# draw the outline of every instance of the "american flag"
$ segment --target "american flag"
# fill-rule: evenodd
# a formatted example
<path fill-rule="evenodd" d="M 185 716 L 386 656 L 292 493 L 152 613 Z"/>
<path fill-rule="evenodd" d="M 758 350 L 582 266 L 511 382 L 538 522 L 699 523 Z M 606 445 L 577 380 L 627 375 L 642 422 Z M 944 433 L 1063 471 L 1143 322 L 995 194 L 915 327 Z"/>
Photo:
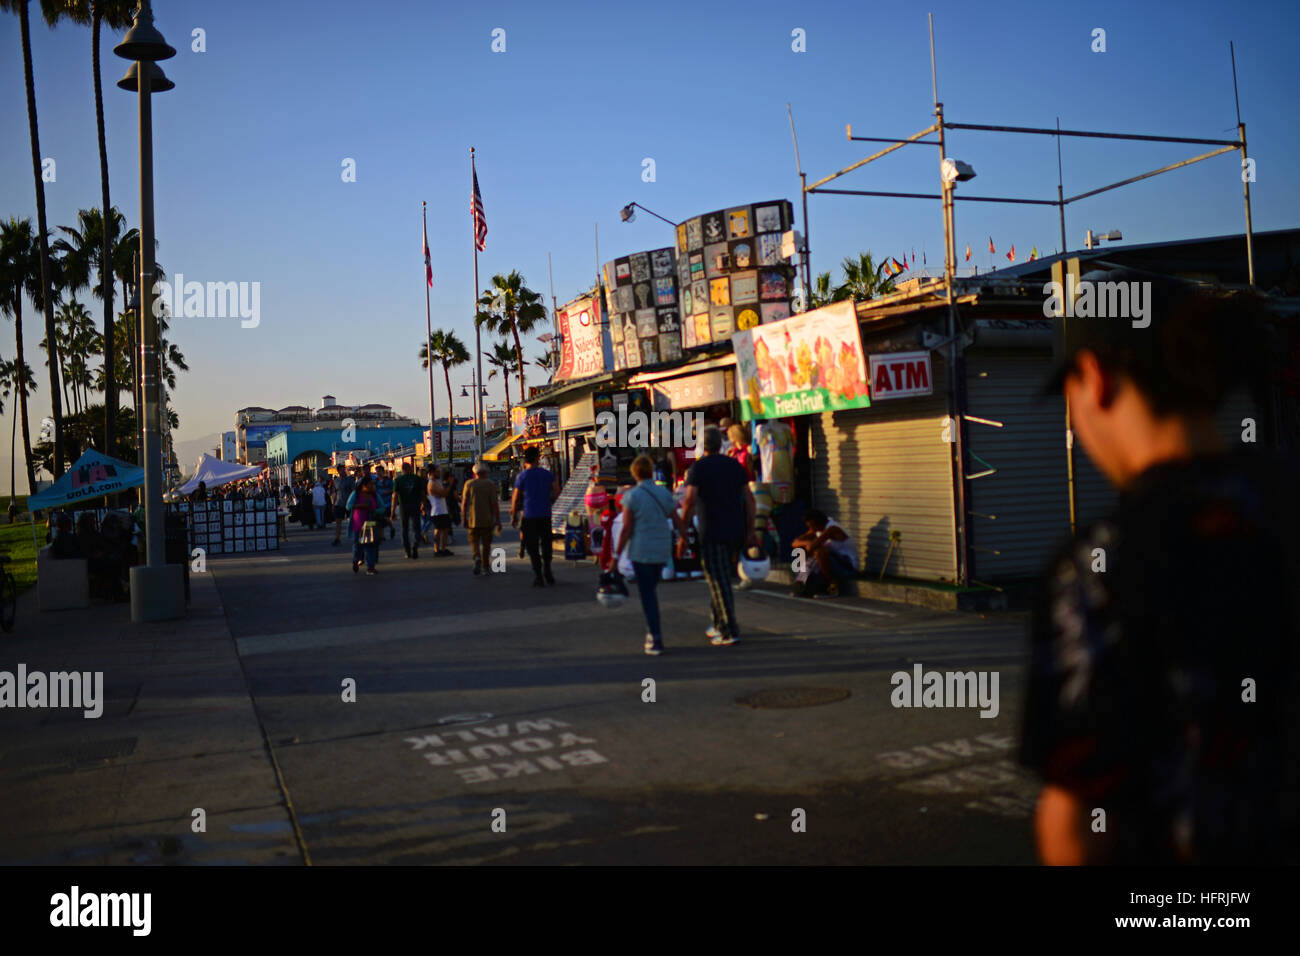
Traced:
<path fill-rule="evenodd" d="M 478 251 L 484 251 L 487 232 L 487 226 L 483 204 L 477 178 L 476 169 L 473 173 L 473 186 L 472 209 L 475 239 L 475 246 Z"/>
<path fill-rule="evenodd" d="M 427 223 L 424 227 L 423 240 L 423 251 L 424 261 L 426 268 L 426 278 L 428 286 L 432 286 L 432 282 L 433 276 L 432 272 L 430 252 L 427 241 Z"/>

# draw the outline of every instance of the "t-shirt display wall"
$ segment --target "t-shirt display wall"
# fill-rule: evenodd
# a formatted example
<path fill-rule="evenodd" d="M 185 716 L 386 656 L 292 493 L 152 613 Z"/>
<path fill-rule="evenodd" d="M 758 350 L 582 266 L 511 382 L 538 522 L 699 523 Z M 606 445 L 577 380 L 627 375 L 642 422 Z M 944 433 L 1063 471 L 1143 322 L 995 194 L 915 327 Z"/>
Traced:
<path fill-rule="evenodd" d="M 263 499 L 181 502 L 171 508 L 186 516 L 189 548 L 203 548 L 207 554 L 226 554 L 278 550 L 277 500 Z"/>
<path fill-rule="evenodd" d="M 614 260 L 603 267 L 616 370 L 668 363 L 681 359 L 683 352 L 724 342 L 737 330 L 790 317 L 794 272 L 791 262 L 781 257 L 781 235 L 792 227 L 792 204 L 785 199 L 719 210 L 689 219 L 676 227 L 676 247 L 653 250 Z"/>

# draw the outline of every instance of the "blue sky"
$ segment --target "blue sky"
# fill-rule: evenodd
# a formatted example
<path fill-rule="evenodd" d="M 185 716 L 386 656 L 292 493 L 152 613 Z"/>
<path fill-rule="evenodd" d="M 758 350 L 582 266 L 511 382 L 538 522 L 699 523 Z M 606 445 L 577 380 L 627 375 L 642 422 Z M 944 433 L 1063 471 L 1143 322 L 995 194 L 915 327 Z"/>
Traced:
<path fill-rule="evenodd" d="M 475 146 L 489 230 L 479 281 L 516 267 L 549 300 L 548 251 L 560 303 L 590 285 L 599 260 L 671 243 L 671 228 L 646 214 L 624 225 L 618 210 L 632 199 L 674 220 L 737 203 L 799 195 L 785 106 L 791 103 L 810 182 L 878 148 L 845 140 L 846 122 L 860 135 L 907 136 L 933 120 L 925 7 L 902 4 L 665 2 L 649 5 L 593 3 L 202 3 L 157 0 L 157 25 L 179 53 L 161 65 L 178 87 L 154 100 L 158 261 L 191 280 L 261 282 L 261 324 L 245 330 L 236 319 L 174 319 L 173 335 L 191 364 L 174 399 L 183 441 L 229 428 L 240 405 L 316 404 L 328 392 L 347 404 L 380 401 L 412 416 L 428 408 L 417 353 L 425 326 L 419 202 L 427 199 L 434 272 L 433 323 L 473 340 L 469 148 Z M 1257 230 L 1300 226 L 1294 39 L 1300 32 L 1300 8 L 1293 2 L 936 3 L 939 94 L 951 121 L 1079 128 L 1231 139 L 1235 124 L 1227 41 L 1235 39 L 1243 113 L 1256 166 L 1253 219 Z M 33 43 L 42 154 L 57 161 L 57 182 L 46 185 L 51 226 L 73 223 L 77 209 L 100 204 L 88 28 L 33 23 Z M 1081 203 L 1066 211 L 1069 245 L 1080 247 L 1085 228 L 1121 228 L 1127 243 L 1241 232 L 1243 215 L 1238 164 L 1231 154 Z M 932 272 L 941 265 L 942 226 L 938 203 L 814 195 L 810 201 L 812 257 L 818 272 L 863 249 L 879 256 L 926 250 Z M 978 170 L 969 194 L 1055 198 L 1056 146 L 1051 138 L 953 132 L 949 151 Z M 4 14 L 0 29 L 0 216 L 35 216 L 17 18 Z M 1055 209 L 966 203 L 957 208 L 957 241 L 985 269 L 989 235 L 999 251 L 1051 253 L 1060 243 Z M 1067 196 L 1203 152 L 1194 146 L 1066 140 L 1063 164 Z M 113 86 L 127 65 L 110 53 L 118 38 L 105 32 L 103 65 L 113 201 L 136 226 L 139 211 L 135 99 Z M 847 188 L 934 192 L 938 182 L 934 147 L 909 147 L 839 181 Z M 12 322 L 0 329 L 0 355 L 12 356 Z M 44 387 L 32 405 L 33 429 L 48 406 Z M 193 28 L 206 30 L 206 53 L 191 52 Z M 356 183 L 341 181 L 343 159 L 356 160 Z M 1096 27 L 1106 30 L 1106 53 L 1090 51 Z M 506 52 L 491 52 L 493 29 L 505 29 Z M 656 182 L 642 182 L 642 159 L 655 160 Z M 806 31 L 806 53 L 790 49 L 795 28 Z M 501 382 L 493 380 L 489 403 L 502 403 Z M 29 344 L 42 337 L 30 310 Z"/>

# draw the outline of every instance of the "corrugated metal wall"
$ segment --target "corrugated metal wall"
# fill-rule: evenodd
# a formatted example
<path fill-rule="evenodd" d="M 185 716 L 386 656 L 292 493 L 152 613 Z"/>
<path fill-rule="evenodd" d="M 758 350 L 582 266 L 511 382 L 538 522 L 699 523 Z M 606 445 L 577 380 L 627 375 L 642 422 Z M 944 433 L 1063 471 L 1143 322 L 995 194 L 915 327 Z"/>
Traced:
<path fill-rule="evenodd" d="M 1048 353 L 970 350 L 966 353 L 968 414 L 1004 423 L 1001 429 L 970 422 L 968 427 L 969 451 L 997 470 L 995 474 L 968 481 L 968 507 L 972 512 L 973 580 L 992 583 L 1035 577 L 1068 534 L 1068 501 L 1063 398 L 1040 396 L 1040 386 L 1051 364 Z M 1092 464 L 1081 444 L 1075 441 L 1076 522 L 1081 527 L 1113 510 L 1117 492 Z M 1255 404 L 1245 392 L 1231 396 L 1216 419 L 1228 448 L 1240 446 L 1241 418 L 1255 414 Z M 974 474 L 986 468 L 972 457 L 969 472 Z"/>
<path fill-rule="evenodd" d="M 991 583 L 1036 577 L 1053 550 L 1068 536 L 1069 522 L 1063 398 L 1041 396 L 1041 384 L 1051 366 L 1048 352 L 970 350 L 966 352 L 968 414 L 1003 423 L 1001 428 L 968 423 L 969 474 L 987 470 L 976 456 L 997 472 L 967 482 L 973 555 L 972 580 Z M 1102 513 L 1108 508 L 1105 484 L 1076 445 L 1076 501 L 1081 510 Z"/>
<path fill-rule="evenodd" d="M 944 389 L 947 374 L 942 360 L 935 354 L 932 371 L 937 393 L 929 397 L 878 402 L 868 409 L 809 416 L 812 443 L 815 505 L 846 527 L 857 545 L 862 568 L 878 576 L 889 547 L 890 530 L 900 531 L 901 539 L 889 561 L 888 575 L 949 582 L 956 578 L 950 446 L 943 438 L 943 424 L 947 411 Z"/>

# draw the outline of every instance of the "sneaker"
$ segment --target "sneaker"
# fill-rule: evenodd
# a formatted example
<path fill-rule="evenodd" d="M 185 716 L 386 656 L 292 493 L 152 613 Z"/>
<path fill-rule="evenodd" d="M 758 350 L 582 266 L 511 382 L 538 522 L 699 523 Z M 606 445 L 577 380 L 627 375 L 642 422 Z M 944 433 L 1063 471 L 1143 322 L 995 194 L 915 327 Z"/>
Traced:
<path fill-rule="evenodd" d="M 473 569 L 473 574 L 476 576 L 483 574 L 481 563 L 475 562 Z"/>
<path fill-rule="evenodd" d="M 438 554 L 445 557 L 454 556 L 454 552 L 449 549 L 444 548 L 439 552 L 435 552 Z"/>
<path fill-rule="evenodd" d="M 369 575 L 377 575 L 377 568 L 369 567 L 366 573 Z"/>
<path fill-rule="evenodd" d="M 714 626 L 711 626 L 706 629 L 706 637 L 710 638 L 711 641 L 714 641 L 721 636 L 721 632 Z"/>
<path fill-rule="evenodd" d="M 729 646 L 737 643 L 737 638 L 730 635 L 723 634 L 715 631 L 711 638 L 711 644 L 714 646 Z"/>
<path fill-rule="evenodd" d="M 546 583 L 550 585 L 555 585 L 556 582 L 553 574 L 549 566 L 544 570 L 544 578 Z"/>
<path fill-rule="evenodd" d="M 661 641 L 653 637 L 653 635 L 647 634 L 645 638 L 644 649 L 645 654 L 651 656 L 657 656 L 663 653 L 664 648 Z"/>
<path fill-rule="evenodd" d="M 362 562 L 354 561 L 352 563 L 352 569 L 354 574 L 358 573 L 361 563 Z"/>
<path fill-rule="evenodd" d="M 539 576 L 534 578 L 532 582 L 532 586 L 541 588 L 545 587 L 545 583 L 542 578 Z"/>
<path fill-rule="evenodd" d="M 836 597 L 840 596 L 840 588 L 838 582 L 833 581 L 828 584 L 825 592 L 825 596 L 832 597 Z"/>

